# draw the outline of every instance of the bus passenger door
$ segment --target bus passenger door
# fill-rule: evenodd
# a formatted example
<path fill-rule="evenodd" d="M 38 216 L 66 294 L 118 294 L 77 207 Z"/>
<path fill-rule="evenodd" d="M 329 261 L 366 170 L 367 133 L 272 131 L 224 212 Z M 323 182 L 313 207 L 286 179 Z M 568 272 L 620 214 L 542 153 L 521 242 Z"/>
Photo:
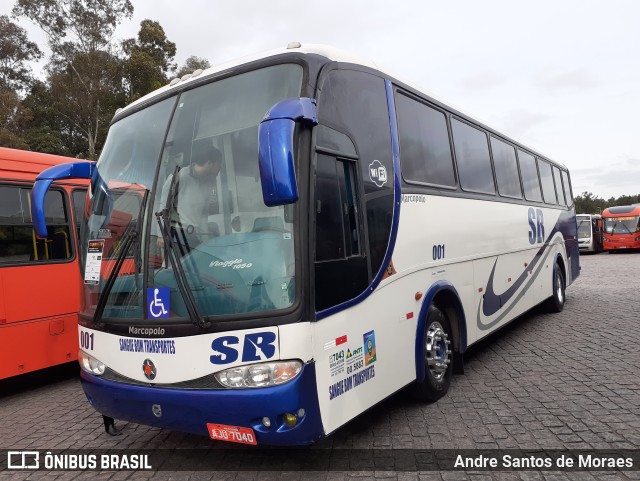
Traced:
<path fill-rule="evenodd" d="M 317 160 L 315 208 L 316 222 L 315 273 L 316 311 L 320 311 L 355 297 L 366 289 L 369 280 L 367 261 L 362 245 L 362 230 L 360 226 L 360 208 L 358 204 L 355 162 L 319 153 Z"/>
<path fill-rule="evenodd" d="M 385 80 L 378 76 L 336 63 L 324 66 L 320 77 L 317 98 L 319 124 L 314 130 L 315 146 L 315 195 L 310 199 L 311 213 L 315 218 L 315 256 L 312 260 L 315 268 L 315 305 L 318 321 L 312 324 L 317 383 L 322 420 L 325 432 L 330 432 L 409 382 L 416 371 L 405 366 L 415 364 L 415 324 L 400 321 L 400 313 L 406 314 L 407 308 L 396 303 L 401 283 L 392 283 L 394 288 L 381 287 L 371 290 L 372 280 L 385 271 L 385 256 L 391 238 L 394 210 L 394 175 L 389 108 Z M 415 300 L 407 295 L 413 305 Z"/>

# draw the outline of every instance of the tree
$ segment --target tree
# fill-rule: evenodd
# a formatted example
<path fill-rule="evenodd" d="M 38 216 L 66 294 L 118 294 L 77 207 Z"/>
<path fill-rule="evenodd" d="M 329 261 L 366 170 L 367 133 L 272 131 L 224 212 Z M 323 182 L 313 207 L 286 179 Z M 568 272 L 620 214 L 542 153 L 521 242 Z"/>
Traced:
<path fill-rule="evenodd" d="M 146 19 L 141 22 L 137 38 L 124 40 L 121 45 L 126 57 L 124 64 L 124 70 L 127 86 L 127 101 L 131 102 L 164 85 L 168 82 L 167 74 L 176 68 L 173 62 L 176 51 L 176 45 L 168 40 L 162 27 L 158 22 Z"/>
<path fill-rule="evenodd" d="M 47 36 L 53 54 L 48 66 L 50 90 L 60 114 L 67 121 L 66 132 L 62 135 L 80 136 L 85 145 L 84 152 L 71 152 L 77 154 L 85 153 L 89 158 L 96 158 L 99 146 L 103 139 L 109 122 L 117 106 L 124 103 L 121 66 L 120 60 L 115 52 L 113 37 L 116 27 L 123 19 L 132 17 L 133 9 L 130 0 L 18 0 L 13 10 L 14 15 L 28 18 L 41 28 Z"/>
<path fill-rule="evenodd" d="M 29 110 L 23 106 L 16 92 L 8 89 L 0 89 L 0 146 L 27 150 L 28 146 L 22 136 L 22 132 L 26 123 L 30 120 L 31 116 Z"/>
<path fill-rule="evenodd" d="M 41 58 L 42 54 L 38 47 L 35 43 L 29 41 L 25 30 L 16 24 L 10 21 L 9 17 L 5 15 L 0 15 L 0 89 L 5 89 L 20 92 L 28 88 L 32 81 L 32 77 L 27 63 Z"/>
<path fill-rule="evenodd" d="M 30 111 L 22 103 L 20 94 L 26 90 L 33 81 L 27 63 L 40 58 L 42 54 L 35 43 L 29 41 L 25 30 L 13 22 L 5 15 L 0 15 L 0 146 L 22 149 L 29 148 L 23 136 L 24 129 L 31 117 Z"/>
<path fill-rule="evenodd" d="M 176 76 L 181 77 L 185 75 L 193 72 L 199 69 L 204 70 L 211 67 L 210 62 L 206 59 L 195 56 L 189 56 L 186 60 L 184 65 L 177 71 Z"/>

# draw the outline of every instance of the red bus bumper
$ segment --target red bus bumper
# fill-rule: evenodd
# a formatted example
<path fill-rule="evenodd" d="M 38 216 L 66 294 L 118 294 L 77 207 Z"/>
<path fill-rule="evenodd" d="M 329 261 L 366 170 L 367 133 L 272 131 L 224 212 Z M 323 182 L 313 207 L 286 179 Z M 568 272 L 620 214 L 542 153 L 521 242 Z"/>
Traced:
<path fill-rule="evenodd" d="M 616 251 L 619 250 L 640 249 L 640 234 L 635 233 L 631 236 L 606 236 L 603 240 L 603 248 L 606 250 Z"/>

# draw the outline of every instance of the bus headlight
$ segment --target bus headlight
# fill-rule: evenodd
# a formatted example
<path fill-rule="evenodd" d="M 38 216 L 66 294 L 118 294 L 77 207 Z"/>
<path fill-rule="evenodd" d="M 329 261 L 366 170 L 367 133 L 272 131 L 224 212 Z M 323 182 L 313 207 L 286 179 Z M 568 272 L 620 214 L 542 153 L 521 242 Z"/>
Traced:
<path fill-rule="evenodd" d="M 610 241 L 610 239 L 606 237 L 603 236 L 603 241 L 608 242 Z"/>
<path fill-rule="evenodd" d="M 639 236 L 635 238 L 635 241 L 640 241 L 640 236 Z"/>
<path fill-rule="evenodd" d="M 79 351 L 78 357 L 81 368 L 87 372 L 96 375 L 100 375 L 104 374 L 106 368 L 105 364 L 88 354 L 83 351 Z"/>
<path fill-rule="evenodd" d="M 230 388 L 251 388 L 275 386 L 288 382 L 295 378 L 302 370 L 302 362 L 298 360 L 291 360 L 247 365 L 233 368 L 222 371 L 215 374 L 216 379 L 224 386 Z"/>

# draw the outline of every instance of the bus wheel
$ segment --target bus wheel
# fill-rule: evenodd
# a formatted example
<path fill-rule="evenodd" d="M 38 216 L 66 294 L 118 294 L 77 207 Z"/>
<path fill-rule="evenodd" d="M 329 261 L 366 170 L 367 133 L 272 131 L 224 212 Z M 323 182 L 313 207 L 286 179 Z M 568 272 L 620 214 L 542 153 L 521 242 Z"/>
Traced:
<path fill-rule="evenodd" d="M 555 269 L 555 273 L 553 281 L 553 292 L 552 296 L 548 299 L 547 306 L 549 311 L 554 313 L 558 313 L 562 311 L 564 306 L 565 300 L 565 286 L 564 275 L 560 264 L 556 264 Z"/>
<path fill-rule="evenodd" d="M 428 311 L 425 323 L 425 331 L 423 345 L 423 353 L 425 373 L 423 380 L 415 384 L 414 393 L 419 400 L 426 401 L 436 401 L 444 396 L 449 388 L 453 371 L 451 349 L 451 330 L 449 321 L 444 313 L 432 304 Z"/>

